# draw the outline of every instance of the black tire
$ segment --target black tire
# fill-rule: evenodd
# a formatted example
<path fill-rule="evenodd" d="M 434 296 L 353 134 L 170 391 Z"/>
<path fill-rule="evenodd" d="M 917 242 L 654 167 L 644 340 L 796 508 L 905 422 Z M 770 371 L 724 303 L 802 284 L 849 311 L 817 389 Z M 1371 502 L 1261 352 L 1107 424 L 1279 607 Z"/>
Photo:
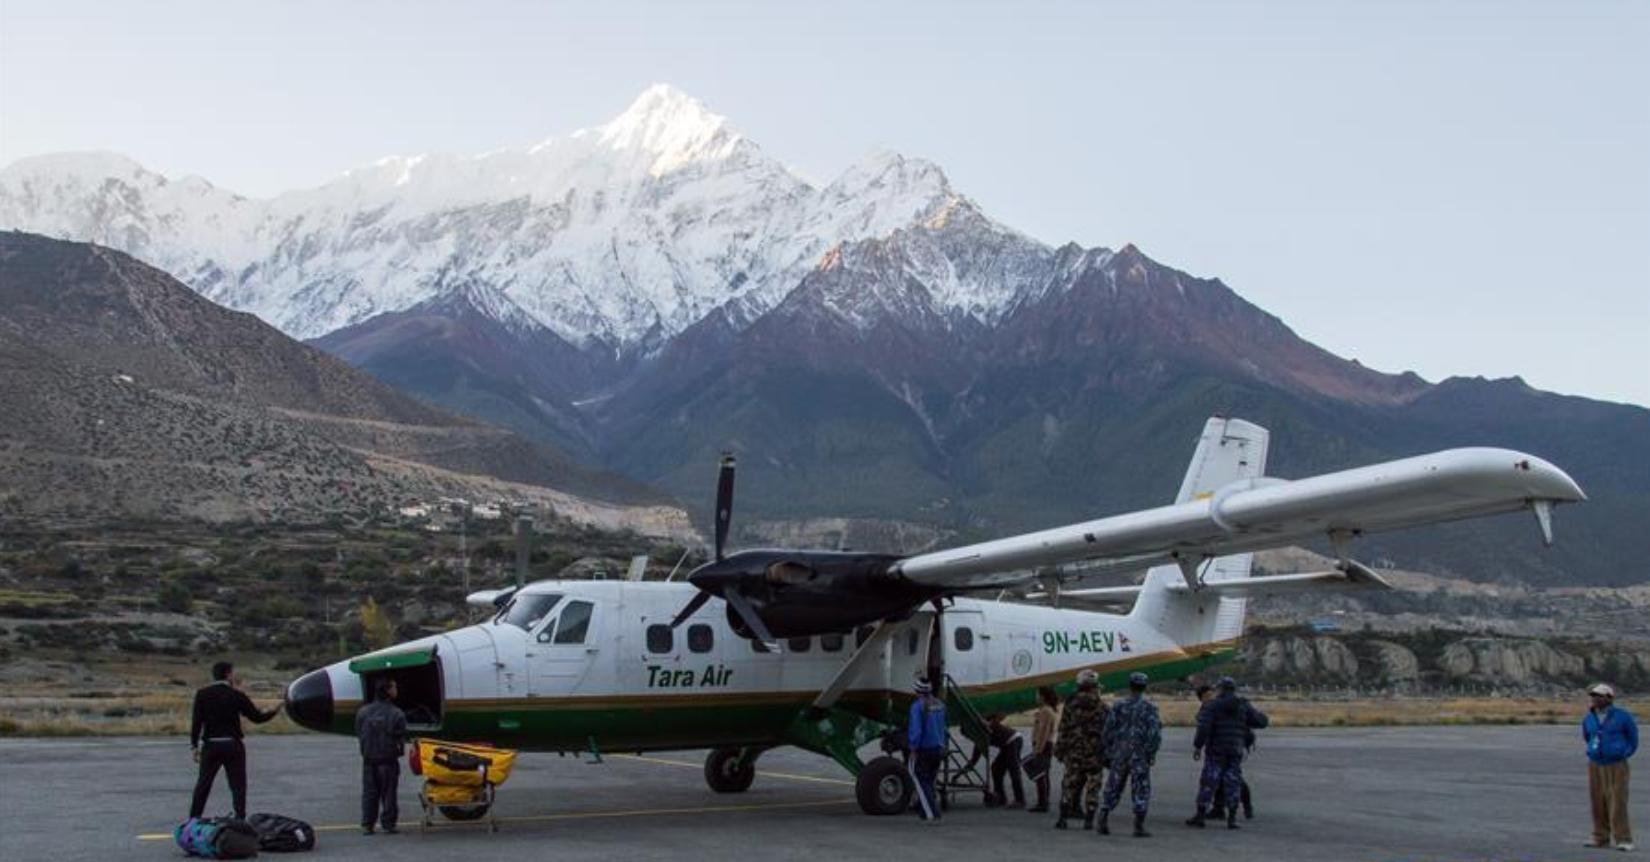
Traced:
<path fill-rule="evenodd" d="M 719 793 L 735 793 L 747 791 L 755 780 L 755 756 L 746 757 L 741 764 L 742 749 L 734 748 L 719 748 L 711 751 L 707 757 L 705 765 L 705 775 L 707 783 L 712 790 Z"/>
<path fill-rule="evenodd" d="M 910 807 L 915 789 L 913 781 L 903 762 L 892 757 L 878 757 L 866 764 L 856 778 L 856 798 L 863 812 L 875 816 L 903 815 Z"/>
<path fill-rule="evenodd" d="M 481 819 L 487 814 L 490 808 L 490 804 L 483 803 L 474 805 L 456 806 L 440 806 L 439 810 L 445 818 L 455 821 L 472 821 Z"/>

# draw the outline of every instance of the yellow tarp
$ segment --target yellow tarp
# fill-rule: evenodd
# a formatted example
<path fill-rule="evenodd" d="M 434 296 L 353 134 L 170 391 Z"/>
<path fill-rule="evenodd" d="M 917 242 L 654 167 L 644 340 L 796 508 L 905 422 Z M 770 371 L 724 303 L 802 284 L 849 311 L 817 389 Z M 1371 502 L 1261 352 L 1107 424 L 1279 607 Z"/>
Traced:
<path fill-rule="evenodd" d="M 486 795 L 484 789 L 478 786 L 461 786 L 426 782 L 423 789 L 424 796 L 432 805 L 465 805 L 474 804 L 484 800 Z"/>
<path fill-rule="evenodd" d="M 476 788 L 484 784 L 501 785 L 507 781 L 517 756 L 517 751 L 480 746 L 420 739 L 417 744 L 420 765 L 427 784 Z"/>

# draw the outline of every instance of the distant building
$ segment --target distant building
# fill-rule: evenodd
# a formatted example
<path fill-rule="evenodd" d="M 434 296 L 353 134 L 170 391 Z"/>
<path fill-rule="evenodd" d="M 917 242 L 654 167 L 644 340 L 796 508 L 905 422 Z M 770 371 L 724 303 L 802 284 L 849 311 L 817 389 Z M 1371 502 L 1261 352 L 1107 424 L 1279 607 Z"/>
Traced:
<path fill-rule="evenodd" d="M 398 509 L 398 513 L 402 518 L 415 520 L 428 518 L 430 514 L 430 510 L 428 506 L 424 504 L 415 504 L 413 505 L 405 506 Z"/>
<path fill-rule="evenodd" d="M 504 516 L 499 504 L 484 503 L 473 505 L 470 511 L 472 516 L 478 519 L 485 520 L 497 520 Z"/>
<path fill-rule="evenodd" d="M 1333 620 L 1320 618 L 1310 621 L 1309 625 L 1314 632 L 1320 634 L 1337 633 L 1341 631 L 1341 627 L 1339 623 Z"/>

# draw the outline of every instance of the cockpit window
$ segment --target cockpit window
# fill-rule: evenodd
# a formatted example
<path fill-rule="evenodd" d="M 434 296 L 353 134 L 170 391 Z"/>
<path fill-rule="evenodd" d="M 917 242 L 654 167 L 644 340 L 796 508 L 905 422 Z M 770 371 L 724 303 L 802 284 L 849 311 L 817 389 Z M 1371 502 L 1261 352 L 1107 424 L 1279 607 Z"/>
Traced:
<path fill-rule="evenodd" d="M 508 603 L 495 619 L 495 623 L 509 624 L 530 632 L 550 614 L 562 597 L 562 594 L 528 594 L 517 596 Z"/>
<path fill-rule="evenodd" d="M 580 644 L 585 641 L 592 615 L 593 605 L 586 601 L 571 601 L 563 611 L 557 624 L 553 644 Z"/>

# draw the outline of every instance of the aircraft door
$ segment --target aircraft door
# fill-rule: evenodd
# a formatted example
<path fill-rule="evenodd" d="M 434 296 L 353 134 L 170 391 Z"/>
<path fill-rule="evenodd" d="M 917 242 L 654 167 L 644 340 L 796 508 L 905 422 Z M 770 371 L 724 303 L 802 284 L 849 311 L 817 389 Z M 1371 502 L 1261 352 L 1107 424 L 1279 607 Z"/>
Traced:
<path fill-rule="evenodd" d="M 944 630 L 942 644 L 945 669 L 960 685 L 975 685 L 989 681 L 990 670 L 993 666 L 990 661 L 991 639 L 985 627 L 984 614 L 978 611 L 963 611 L 952 609 L 942 615 Z"/>
<path fill-rule="evenodd" d="M 601 649 L 602 616 L 600 603 L 584 598 L 570 598 L 561 603 L 554 617 L 539 627 L 528 644 L 527 655 L 529 678 L 529 697 L 555 697 L 573 694 L 598 659 Z"/>
<path fill-rule="evenodd" d="M 932 611 L 919 611 L 912 615 L 893 636 L 889 644 L 889 688 L 898 693 L 908 693 L 916 677 L 925 672 L 930 646 L 933 616 Z"/>

